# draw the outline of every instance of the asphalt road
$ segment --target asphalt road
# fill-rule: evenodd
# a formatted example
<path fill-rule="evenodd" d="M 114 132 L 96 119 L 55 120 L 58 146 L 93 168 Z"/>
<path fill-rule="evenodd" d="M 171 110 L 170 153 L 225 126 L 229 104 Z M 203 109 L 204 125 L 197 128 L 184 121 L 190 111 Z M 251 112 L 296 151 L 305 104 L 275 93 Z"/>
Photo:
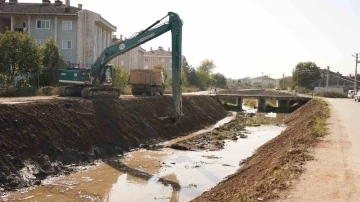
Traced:
<path fill-rule="evenodd" d="M 294 188 L 290 190 L 290 193 L 285 193 L 280 201 L 292 202 L 311 201 L 337 201 L 341 202 L 348 201 L 360 201 L 360 103 L 356 102 L 352 99 L 324 99 L 329 103 L 330 107 L 331 115 L 328 121 L 329 135 L 313 150 L 316 161 L 311 161 L 306 164 L 306 170 L 300 178 L 299 182 L 297 182 Z"/>

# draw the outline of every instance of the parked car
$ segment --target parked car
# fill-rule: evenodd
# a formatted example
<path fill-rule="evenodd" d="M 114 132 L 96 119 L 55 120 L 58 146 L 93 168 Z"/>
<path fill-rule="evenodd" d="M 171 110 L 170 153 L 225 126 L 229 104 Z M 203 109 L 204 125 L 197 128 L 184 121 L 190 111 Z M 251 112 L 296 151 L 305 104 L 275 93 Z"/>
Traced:
<path fill-rule="evenodd" d="M 354 99 L 354 93 L 355 95 L 354 90 L 349 90 L 348 93 L 348 98 L 352 99 L 353 97 Z"/>
<path fill-rule="evenodd" d="M 354 100 L 358 102 L 360 102 L 360 91 L 358 92 L 354 95 Z"/>

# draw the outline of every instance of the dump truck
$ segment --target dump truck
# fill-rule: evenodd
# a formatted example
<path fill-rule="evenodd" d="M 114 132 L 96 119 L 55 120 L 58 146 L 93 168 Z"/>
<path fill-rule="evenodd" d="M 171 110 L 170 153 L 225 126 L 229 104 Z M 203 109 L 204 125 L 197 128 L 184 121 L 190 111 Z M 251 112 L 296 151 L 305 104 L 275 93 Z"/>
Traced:
<path fill-rule="evenodd" d="M 165 80 L 163 71 L 159 69 L 138 69 L 134 70 L 130 70 L 129 83 L 129 85 L 131 85 L 133 95 L 141 95 L 146 94 L 144 95 L 155 96 L 158 92 L 161 96 L 162 95 L 164 94 L 165 86 L 164 84 Z"/>

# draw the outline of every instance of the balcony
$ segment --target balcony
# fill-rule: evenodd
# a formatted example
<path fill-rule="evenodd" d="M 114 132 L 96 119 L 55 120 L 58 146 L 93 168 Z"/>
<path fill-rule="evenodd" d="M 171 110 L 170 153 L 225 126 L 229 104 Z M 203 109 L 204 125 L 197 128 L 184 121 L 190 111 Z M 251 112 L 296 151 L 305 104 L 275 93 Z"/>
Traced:
<path fill-rule="evenodd" d="M 14 28 L 14 31 L 25 33 L 27 33 L 28 29 L 29 28 L 23 27 L 25 28 L 22 27 L 20 28 Z"/>
<path fill-rule="evenodd" d="M 26 16 L 22 16 L 10 15 L 7 16 L 3 15 L 4 16 L 0 16 L 0 33 L 5 33 L 5 30 L 8 29 L 24 33 L 28 33 L 29 31 L 28 29 L 28 25 L 30 21 L 30 17 Z"/>

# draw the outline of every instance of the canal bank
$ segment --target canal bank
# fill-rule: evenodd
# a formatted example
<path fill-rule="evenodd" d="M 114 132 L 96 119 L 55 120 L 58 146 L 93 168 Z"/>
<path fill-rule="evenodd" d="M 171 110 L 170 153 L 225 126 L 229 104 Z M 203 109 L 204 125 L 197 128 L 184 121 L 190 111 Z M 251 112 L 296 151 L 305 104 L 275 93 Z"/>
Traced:
<path fill-rule="evenodd" d="M 326 102 L 322 100 L 312 99 L 308 103 L 301 107 L 286 118 L 284 122 L 287 127 L 280 135 L 274 138 L 256 150 L 256 151 L 237 172 L 229 176 L 219 184 L 192 201 L 200 202 L 217 201 L 266 201 L 277 198 L 280 192 L 292 186 L 292 182 L 299 177 L 303 171 L 305 162 L 314 159 L 307 151 L 319 142 L 319 138 L 327 134 L 326 121 L 329 115 L 329 110 Z"/>
<path fill-rule="evenodd" d="M 41 185 L 43 180 L 49 176 L 55 176 L 59 174 L 69 174 L 78 170 L 70 165 L 89 165 L 95 160 L 109 158 L 129 151 L 142 145 L 147 145 L 161 142 L 192 133 L 213 124 L 227 116 L 228 112 L 210 96 L 183 96 L 183 111 L 184 115 L 180 121 L 176 124 L 160 118 L 175 114 L 171 96 L 157 96 L 155 97 L 141 97 L 121 99 L 94 99 L 90 100 L 78 99 L 68 99 L 38 100 L 26 103 L 0 104 L 0 192 L 36 185 Z"/>
<path fill-rule="evenodd" d="M 248 108 L 248 113 L 240 114 L 234 112 L 214 125 L 189 135 L 164 142 L 153 147 L 148 145 L 152 150 L 141 149 L 133 151 L 90 167 L 78 167 L 79 172 L 66 176 L 54 178 L 48 178 L 42 181 L 42 185 L 6 194 L 3 198 L 10 201 L 27 199 L 37 201 L 55 201 L 59 200 L 96 201 L 190 201 L 223 180 L 227 176 L 235 172 L 241 166 L 240 162 L 250 157 L 257 148 L 278 135 L 286 128 L 281 121 L 275 121 L 274 117 L 252 117 L 248 116 L 253 109 Z M 179 151 L 166 147 L 178 142 L 208 134 L 222 127 L 229 129 L 236 129 L 246 134 L 246 138 L 230 139 L 224 138 L 222 147 L 212 151 L 207 150 L 195 151 Z M 258 124 L 254 126 L 236 127 L 241 122 L 246 120 L 251 121 L 244 125 L 253 125 L 255 120 L 266 120 L 271 123 L 267 125 Z"/>

